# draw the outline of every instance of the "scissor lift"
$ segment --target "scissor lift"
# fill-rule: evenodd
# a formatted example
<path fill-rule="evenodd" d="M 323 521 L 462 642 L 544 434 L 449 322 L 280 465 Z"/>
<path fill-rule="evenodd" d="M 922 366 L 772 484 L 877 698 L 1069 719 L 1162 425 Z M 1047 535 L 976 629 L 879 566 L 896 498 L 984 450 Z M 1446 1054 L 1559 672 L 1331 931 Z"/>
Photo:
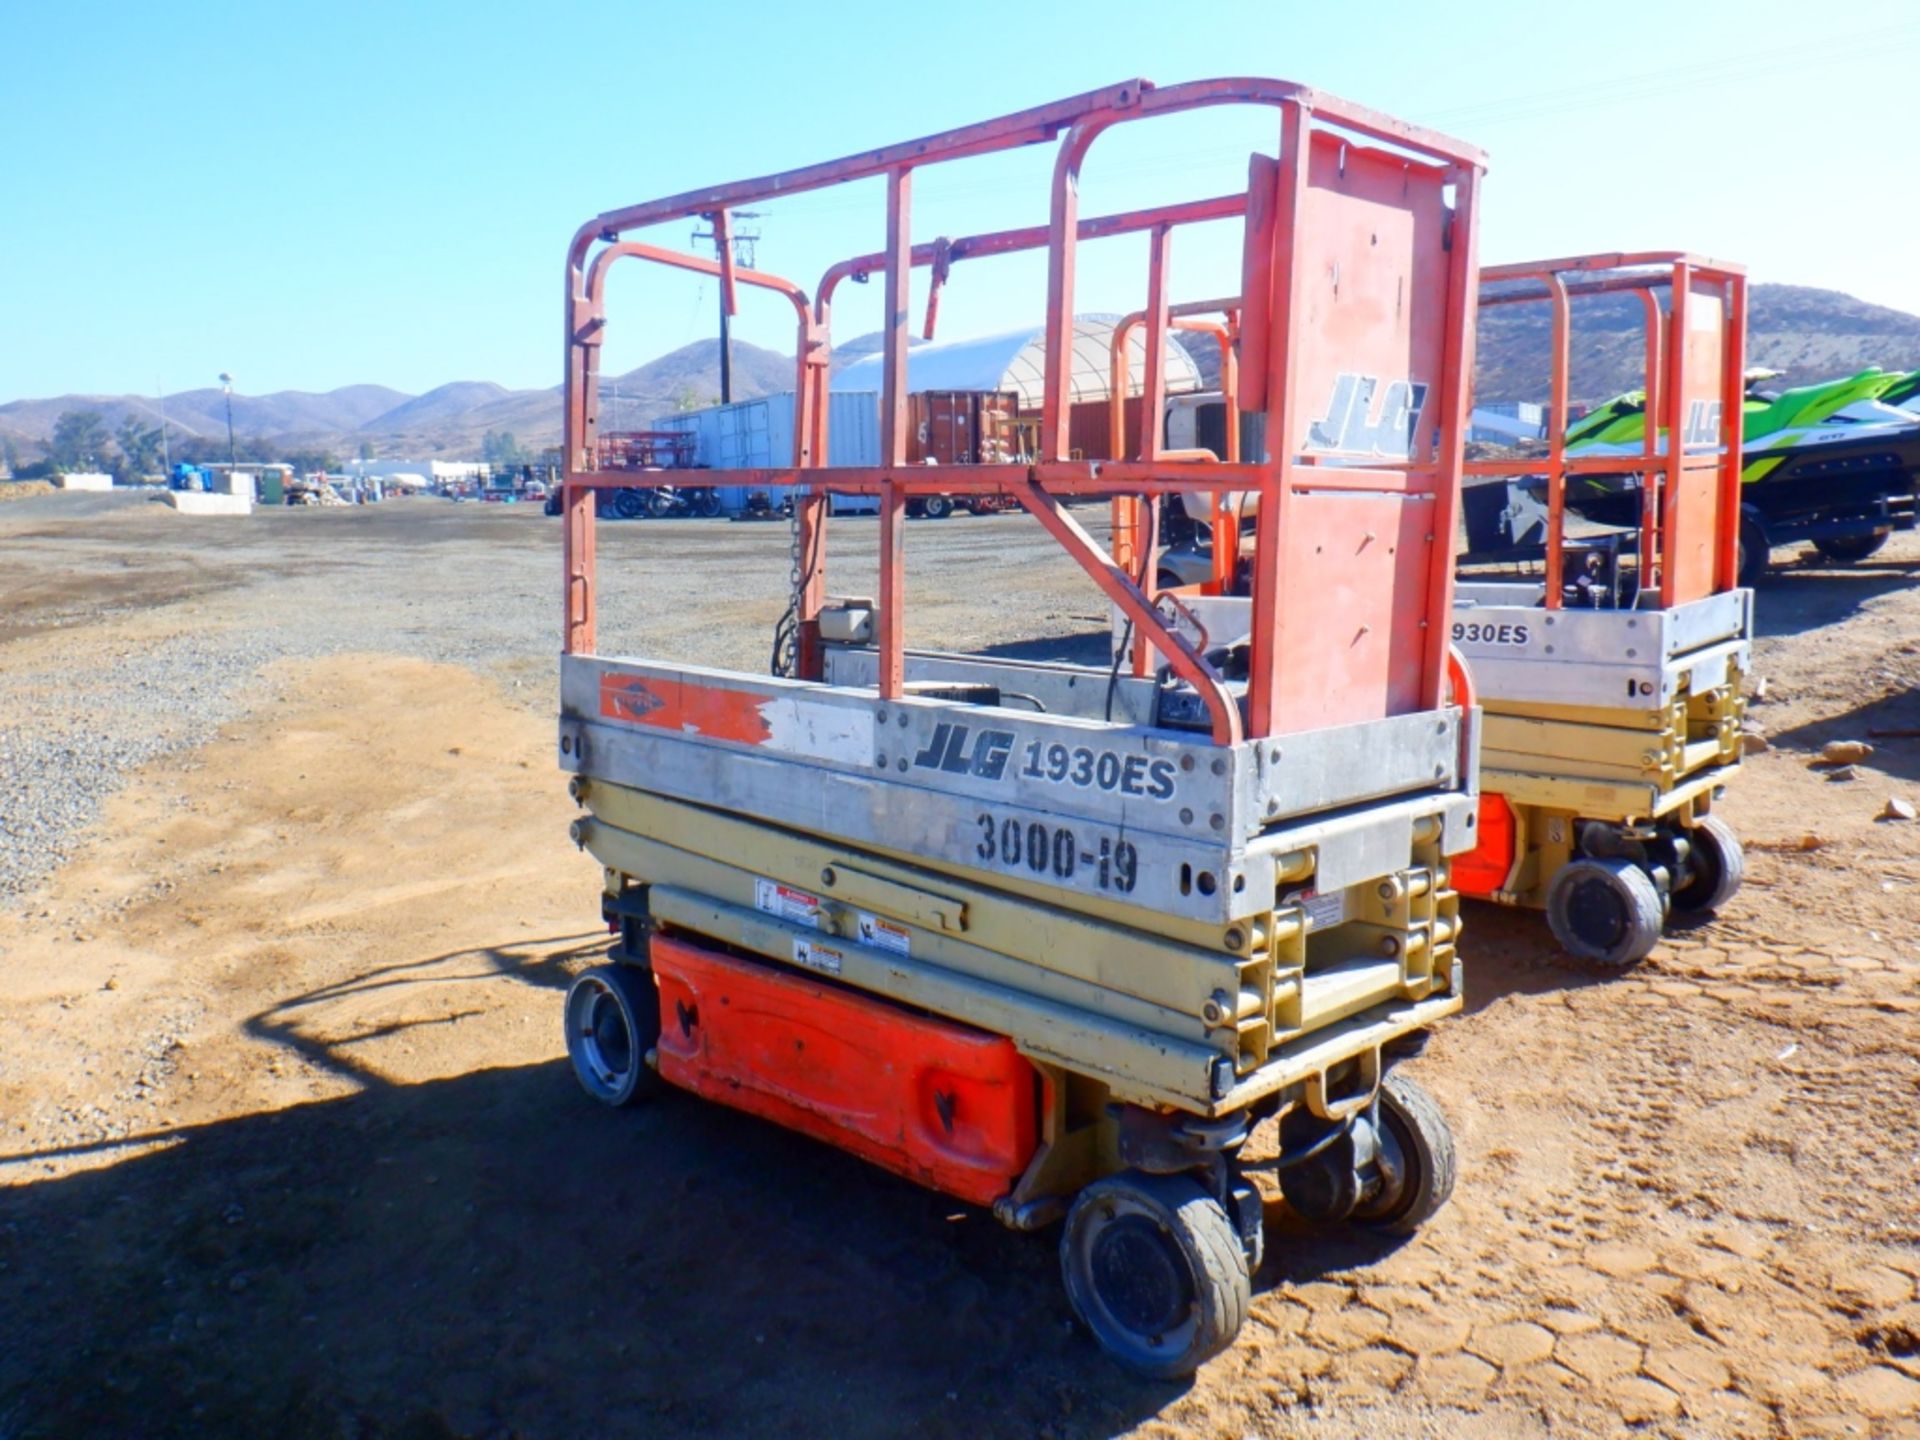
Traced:
<path fill-rule="evenodd" d="M 1638 961 L 1656 945 L 1671 911 L 1712 912 L 1731 899 L 1744 874 L 1740 842 L 1711 806 L 1738 767 L 1752 628 L 1752 591 L 1737 586 L 1745 279 L 1741 269 L 1682 253 L 1606 254 L 1483 269 L 1481 307 L 1544 303 L 1551 308 L 1551 388 L 1544 457 L 1468 460 L 1470 478 L 1545 480 L 1544 578 L 1516 582 L 1462 578 L 1456 586 L 1452 641 L 1467 659 L 1485 716 L 1479 845 L 1454 866 L 1455 885 L 1465 894 L 1545 910 L 1555 937 L 1574 955 L 1613 966 Z M 1645 314 L 1645 435 L 1635 454 L 1566 455 L 1572 298 L 1602 294 L 1638 295 Z M 1626 534 L 1568 534 L 1566 496 L 1569 485 L 1606 485 L 1634 523 Z"/>
<path fill-rule="evenodd" d="M 588 1093 L 619 1105 L 673 1084 L 813 1134 L 1029 1230 L 1063 1219 L 1063 1279 L 1076 1313 L 1120 1361 L 1148 1375 L 1184 1375 L 1233 1341 L 1262 1252 L 1262 1205 L 1238 1158 L 1256 1124 L 1277 1120 L 1281 1191 L 1302 1215 L 1406 1233 L 1442 1206 L 1453 1183 L 1452 1143 L 1438 1109 L 1395 1065 L 1462 1003 L 1449 858 L 1474 844 L 1476 713 L 1459 693 L 1446 635 L 1474 303 L 1474 198 L 1484 162 L 1474 149 L 1288 82 L 1235 78 L 1158 88 L 1141 80 L 834 162 L 615 211 L 583 225 L 568 254 L 564 463 L 565 602 L 558 758 L 584 811 L 572 833 L 602 863 L 615 962 L 580 975 L 565 1003 L 568 1049 Z M 595 653 L 594 495 L 631 477 L 593 468 L 608 267 L 633 256 L 785 295 L 798 317 L 795 446 L 789 467 L 724 476 L 753 487 L 797 483 L 791 602 L 770 676 Z M 1164 456 L 1150 432 L 1131 460 L 1068 459 L 1074 266 L 1083 241 L 1147 235 L 1147 415 L 1159 409 L 1172 235 L 1182 227 L 1221 219 L 1245 228 L 1239 397 L 1297 443 L 1266 464 Z M 1153 672 L 915 651 L 905 646 L 905 506 L 922 494 L 998 496 L 1037 520 L 1151 647 Z M 928 322 L 959 261 L 1043 249 L 1048 260 L 1041 456 L 1035 463 L 908 466 L 906 357 L 911 271 L 929 270 Z M 1248 636 L 1224 650 L 1189 645 L 1062 501 L 1126 493 L 1147 506 L 1192 492 L 1260 495 Z M 1225 105 L 1263 107 L 1277 120 L 1277 155 L 1252 157 L 1244 192 L 1089 219 L 1078 215 L 1078 177 L 1095 139 L 1116 126 Z M 885 249 L 829 268 L 815 292 L 733 263 L 724 236 L 734 207 L 870 177 L 885 179 Z M 944 162 L 1057 141 L 1047 224 L 913 245 L 909 209 L 914 173 Z M 886 319 L 880 466 L 828 467 L 825 392 L 834 286 L 873 275 Z M 1419 387 L 1425 405 L 1398 456 L 1312 429 L 1331 396 L 1356 373 Z M 830 495 L 878 496 L 878 600 L 829 596 L 825 579 Z M 723 239 L 713 260 L 623 237 L 699 214 Z"/>

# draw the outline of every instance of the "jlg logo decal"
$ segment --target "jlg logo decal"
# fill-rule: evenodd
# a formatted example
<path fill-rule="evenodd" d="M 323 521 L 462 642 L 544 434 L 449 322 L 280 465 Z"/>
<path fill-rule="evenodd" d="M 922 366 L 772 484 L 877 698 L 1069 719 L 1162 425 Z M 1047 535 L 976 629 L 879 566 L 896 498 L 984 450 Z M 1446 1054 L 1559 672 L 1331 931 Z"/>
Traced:
<path fill-rule="evenodd" d="M 1334 452 L 1409 459 L 1428 388 L 1427 384 L 1398 379 L 1386 385 L 1377 420 L 1373 415 L 1374 398 L 1382 383 L 1375 377 L 1343 372 L 1336 376 L 1325 416 L 1310 425 L 1304 448 L 1310 452 Z"/>
<path fill-rule="evenodd" d="M 969 774 L 986 780 L 997 780 L 1004 776 L 1015 738 L 1012 732 L 990 729 L 981 730 L 969 746 L 970 727 L 941 721 L 927 746 L 914 757 L 913 766 L 957 774 Z"/>
<path fill-rule="evenodd" d="M 1716 446 L 1720 443 L 1721 435 L 1722 403 L 1715 401 L 1697 400 L 1690 403 L 1683 433 L 1683 444 L 1689 446 Z"/>

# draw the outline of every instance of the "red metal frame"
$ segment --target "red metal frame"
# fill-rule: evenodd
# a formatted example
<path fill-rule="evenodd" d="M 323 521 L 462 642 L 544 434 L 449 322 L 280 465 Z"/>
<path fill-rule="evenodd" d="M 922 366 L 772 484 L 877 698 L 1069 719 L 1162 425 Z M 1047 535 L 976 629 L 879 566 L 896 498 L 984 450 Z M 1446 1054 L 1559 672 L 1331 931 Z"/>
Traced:
<path fill-rule="evenodd" d="M 1468 460 L 1466 474 L 1483 477 L 1547 475 L 1548 516 L 1545 570 L 1545 608 L 1561 608 L 1564 594 L 1563 549 L 1566 480 L 1580 474 L 1614 474 L 1636 467 L 1642 476 L 1642 513 L 1638 549 L 1642 587 L 1655 574 L 1662 608 L 1736 588 L 1737 572 L 1746 318 L 1746 276 L 1742 267 L 1677 251 L 1608 253 L 1483 268 L 1480 307 L 1544 302 L 1552 307 L 1551 393 L 1544 458 Z M 1626 292 L 1640 295 L 1646 318 L 1646 432 L 1639 456 L 1565 456 L 1570 395 L 1571 301 L 1575 296 Z M 1718 396 L 1719 433 L 1711 445 L 1701 445 L 1690 431 L 1690 411 L 1708 392 Z M 1719 323 L 1693 324 L 1694 305 L 1720 304 Z M 1688 558 L 1698 530 L 1707 534 L 1706 570 Z M 1718 351 L 1712 377 L 1702 377 L 1694 347 Z M 1663 311 L 1660 290 L 1671 296 Z"/>
<path fill-rule="evenodd" d="M 1186 302 L 1165 306 L 1165 328 L 1212 335 L 1221 349 L 1221 392 L 1231 400 L 1237 397 L 1240 302 L 1237 298 Z M 1126 456 L 1125 411 L 1131 380 L 1129 345 L 1133 330 L 1149 318 L 1144 309 L 1124 317 L 1114 328 L 1110 351 L 1109 446 L 1114 457 Z M 1226 511 L 1223 491 L 1213 495 L 1214 569 L 1210 587 L 1213 594 L 1227 592 L 1238 556 L 1238 518 Z M 1115 559 L 1131 570 L 1138 569 L 1140 524 L 1138 498 L 1121 494 L 1112 500 L 1112 548 Z M 1163 452 L 1160 417 L 1165 407 L 1164 384 L 1159 387 L 1158 405 L 1151 405 L 1151 379 L 1143 388 L 1139 435 L 1134 459 L 1195 460 L 1211 457 Z M 1223 462 L 1240 463 L 1239 431 L 1234 410 L 1226 427 Z M 1218 313 L 1221 320 L 1203 318 Z"/>
<path fill-rule="evenodd" d="M 565 592 L 563 650 L 583 654 L 594 646 L 594 490 L 630 484 L 629 475 L 593 468 L 606 269 L 618 258 L 636 257 L 786 294 L 799 316 L 794 466 L 726 474 L 728 483 L 808 485 L 799 510 L 805 581 L 800 618 L 804 633 L 821 603 L 827 494 L 857 492 L 881 497 L 879 691 L 889 699 L 903 691 L 904 509 L 909 495 L 990 493 L 1011 497 L 1039 519 L 1208 706 L 1217 743 L 1284 729 L 1283 691 L 1313 617 L 1282 601 L 1281 542 L 1293 495 L 1305 485 L 1318 495 L 1391 491 L 1433 500 L 1432 531 L 1450 536 L 1457 504 L 1472 330 L 1468 300 L 1475 263 L 1475 196 L 1485 157 L 1471 146 L 1287 81 L 1235 78 L 1157 87 L 1139 79 L 994 120 L 782 174 L 691 192 L 605 214 L 580 227 L 569 247 L 566 281 L 563 473 Z M 1273 458 L 1263 464 L 1171 462 L 1155 455 L 1104 462 L 1066 459 L 1075 264 L 1080 239 L 1147 229 L 1153 237 L 1149 357 L 1164 339 L 1170 231 L 1177 225 L 1247 214 L 1250 294 L 1269 297 L 1272 312 L 1247 326 L 1263 353 L 1242 360 L 1240 387 L 1267 411 Z M 1291 318 L 1302 312 L 1305 278 L 1295 261 L 1296 231 L 1312 190 L 1347 174 L 1350 156 L 1357 173 L 1400 173 L 1439 194 L 1450 187 L 1444 274 L 1418 277 L 1430 290 L 1443 287 L 1433 450 L 1417 463 L 1334 469 L 1314 464 L 1287 440 L 1309 431 L 1301 374 L 1319 352 Z M 1049 252 L 1041 458 L 1029 467 L 990 464 L 923 469 L 905 466 L 908 278 L 915 263 L 934 267 L 926 325 L 932 327 L 946 273 L 958 258 L 1041 246 Z M 877 258 L 886 296 L 879 467 L 826 467 L 825 375 L 831 289 L 876 259 L 845 262 L 826 273 L 814 304 L 791 281 L 734 266 L 727 250 L 713 261 L 620 238 L 629 231 L 698 215 L 722 225 L 730 208 L 875 176 L 887 179 L 886 245 Z M 1061 496 L 1195 491 L 1255 490 L 1263 498 L 1255 561 L 1252 668 L 1247 722 L 1209 664 L 1157 616 L 1147 594 L 1059 506 Z M 1232 103 L 1280 111 L 1279 159 L 1253 158 L 1248 194 L 1152 208 L 1083 222 L 1078 214 L 1078 177 L 1095 138 L 1120 123 Z M 915 247 L 910 232 L 912 174 L 933 164 L 1057 140 L 1048 226 Z M 1442 702 L 1452 578 L 1449 554 L 1428 566 L 1413 705 L 1436 709 Z"/>

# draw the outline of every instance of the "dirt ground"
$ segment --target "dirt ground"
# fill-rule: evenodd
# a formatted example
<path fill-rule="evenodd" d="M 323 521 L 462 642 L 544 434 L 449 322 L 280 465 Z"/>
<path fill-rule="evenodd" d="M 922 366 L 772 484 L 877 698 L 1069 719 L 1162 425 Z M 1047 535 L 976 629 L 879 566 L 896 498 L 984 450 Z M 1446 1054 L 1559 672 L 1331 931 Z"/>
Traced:
<path fill-rule="evenodd" d="M 0 681 L 62 663 L 84 670 L 184 625 L 228 623 L 249 599 L 326 592 L 333 622 L 380 644 L 274 660 L 218 732 L 139 767 L 46 886 L 0 915 L 0 1436 L 510 1437 L 637 1436 L 1725 1436 L 1920 1435 L 1920 824 L 1875 820 L 1889 795 L 1920 796 L 1920 739 L 1888 738 L 1850 783 L 1808 767 L 1824 740 L 1920 725 L 1920 537 L 1899 537 L 1879 564 L 1786 572 L 1760 595 L 1767 752 L 1753 756 L 1725 806 L 1751 852 L 1748 886 L 1729 911 L 1616 977 L 1558 955 L 1538 918 L 1471 907 L 1464 941 L 1470 1005 L 1416 1064 L 1456 1128 L 1461 1182 L 1448 1210 L 1398 1247 L 1301 1226 L 1270 1203 L 1268 1259 L 1241 1342 L 1186 1386 L 1142 1384 L 1114 1370 L 1069 1320 L 1053 1247 L 804 1139 L 689 1097 L 611 1113 L 581 1096 L 565 1065 L 558 1006 L 569 976 L 601 953 L 595 865 L 571 847 L 549 711 L 556 536 L 534 516 L 312 514 L 192 541 L 153 517 L 47 499 L 0 520 Z M 375 615 L 384 565 L 442 569 L 534 616 L 472 655 L 438 659 Z M 971 567 L 1028 542 L 1007 518 L 947 522 L 957 560 L 928 589 L 954 630 L 992 640 L 1009 599 L 1027 584 L 1060 637 L 1098 617 L 1029 578 L 979 585 Z M 767 614 L 741 606 L 674 632 L 715 652 L 760 653 Z M 779 571 L 783 536 L 725 538 Z"/>

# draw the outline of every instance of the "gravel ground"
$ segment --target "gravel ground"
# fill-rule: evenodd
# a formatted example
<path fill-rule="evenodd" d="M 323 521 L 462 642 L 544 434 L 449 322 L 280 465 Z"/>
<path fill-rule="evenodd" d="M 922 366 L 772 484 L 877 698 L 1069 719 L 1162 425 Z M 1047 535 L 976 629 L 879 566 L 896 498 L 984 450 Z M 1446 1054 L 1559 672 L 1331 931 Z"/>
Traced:
<path fill-rule="evenodd" d="M 23 837 L 0 932 L 0 1438 L 113 1436 L 419 1440 L 764 1434 L 943 1440 L 1221 1436 L 1461 1440 L 1631 1434 L 1678 1439 L 1920 1434 L 1920 1111 L 1920 826 L 1875 818 L 1920 781 L 1920 536 L 1901 536 L 1868 566 L 1797 566 L 1761 591 L 1757 668 L 1772 684 L 1755 717 L 1770 739 L 1730 788 L 1725 814 L 1748 842 L 1749 875 L 1737 902 L 1620 974 L 1560 956 L 1535 914 L 1466 906 L 1467 1009 L 1414 1064 L 1454 1128 L 1461 1182 L 1448 1208 L 1404 1245 L 1302 1225 L 1263 1184 L 1269 1244 L 1241 1340 L 1187 1386 L 1142 1385 L 1105 1363 L 1067 1316 L 1053 1237 L 1025 1235 L 799 1135 L 681 1095 L 614 1115 L 577 1093 L 558 1020 L 567 979 L 603 954 L 598 867 L 565 838 L 573 814 L 551 757 L 557 563 L 554 524 L 531 512 L 429 502 L 198 523 L 130 497 L 57 496 L 0 507 L 0 816 Z M 785 530 L 687 521 L 606 529 L 607 647 L 759 668 L 785 582 Z M 1050 652 L 1101 642 L 1102 607 L 1024 521 L 1011 517 L 912 526 L 915 641 Z M 1824 742 L 1882 733 L 1848 783 L 1816 764 Z M 844 523 L 845 551 L 871 548 L 871 521 Z M 864 592 L 871 569 L 834 573 L 833 589 Z"/>
<path fill-rule="evenodd" d="M 0 545 L 9 561 L 0 585 L 0 779 L 0 904 L 19 904 L 61 863 L 129 773 L 156 757 L 200 742 L 264 698 L 248 689 L 274 662 L 371 651 L 455 663 L 494 675 L 535 711 L 553 711 L 559 578 L 558 523 L 531 506 L 483 506 L 417 498 L 357 509 L 262 510 L 246 520 L 185 517 L 138 494 L 51 495 L 17 502 L 0 511 Z M 601 649 L 752 669 L 766 666 L 772 625 L 785 600 L 788 529 L 783 525 L 666 520 L 601 526 Z M 1086 637 L 1102 623 L 1094 591 L 1022 517 L 959 517 L 913 525 L 908 540 L 914 581 L 940 597 L 910 612 L 911 644 L 988 645 L 1045 632 Z M 836 522 L 831 582 L 836 593 L 873 593 L 876 521 L 852 516 Z"/>

